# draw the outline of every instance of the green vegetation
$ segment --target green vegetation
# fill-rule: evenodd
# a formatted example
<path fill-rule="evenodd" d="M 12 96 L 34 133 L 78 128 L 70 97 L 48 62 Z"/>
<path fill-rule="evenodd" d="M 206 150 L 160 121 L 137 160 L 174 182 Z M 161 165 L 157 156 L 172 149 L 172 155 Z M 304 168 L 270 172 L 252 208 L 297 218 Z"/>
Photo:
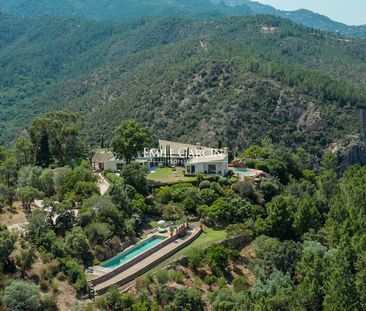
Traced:
<path fill-rule="evenodd" d="M 209 306 L 213 311 L 240 310 L 366 310 L 365 275 L 365 201 L 366 166 L 340 167 L 337 158 L 326 149 L 336 140 L 357 132 L 355 106 L 366 101 L 365 40 L 351 40 L 295 25 L 283 19 L 267 16 L 198 20 L 179 18 L 154 19 L 124 24 L 97 23 L 62 17 L 18 18 L 0 14 L 0 64 L 0 121 L 3 128 L 0 138 L 7 146 L 0 147 L 0 212 L 12 216 L 16 208 L 27 220 L 27 234 L 15 234 L 0 225 L 0 310 L 56 310 L 61 288 L 66 293 L 72 285 L 78 300 L 88 293 L 86 267 L 98 264 L 120 251 L 121 245 L 133 243 L 142 235 L 151 219 L 163 219 L 177 223 L 190 221 L 195 225 L 203 224 L 204 232 L 195 241 L 136 282 L 137 291 L 121 294 L 115 287 L 88 307 L 104 310 L 185 311 L 202 310 Z M 265 172 L 260 180 L 213 176 L 185 177 L 182 168 L 159 168 L 153 175 L 133 159 L 151 140 L 158 137 L 232 148 L 238 164 Z M 100 195 L 97 176 L 90 168 L 90 148 L 109 145 L 118 156 L 126 160 L 119 174 L 104 172 L 111 185 L 106 194 Z M 237 236 L 253 242 L 244 249 L 237 240 L 224 243 L 217 243 Z M 34 207 L 34 199 L 42 200 L 43 207 Z M 166 269 L 161 269 L 173 260 L 184 257 Z M 263 24 L 273 28 L 271 32 L 264 31 Z M 68 3 L 72 13 L 74 4 Z"/>
<path fill-rule="evenodd" d="M 366 37 L 366 31 L 365 26 L 349 26 L 339 22 L 334 21 L 329 18 L 307 10 L 298 10 L 291 12 L 278 10 L 270 6 L 243 0 L 234 1 L 230 0 L 174 0 L 170 1 L 156 0 L 154 2 L 143 0 L 126 0 L 122 1 L 102 0 L 91 0 L 85 1 L 77 0 L 70 2 L 66 0 L 59 0 L 56 4 L 50 0 L 44 0 L 39 2 L 16 0 L 0 0 L 0 8 L 9 13 L 21 15 L 39 15 L 76 16 L 96 20 L 111 20 L 119 22 L 129 21 L 138 18 L 158 17 L 167 16 L 182 16 L 189 18 L 204 19 L 223 16 L 242 16 L 260 14 L 269 14 L 292 20 L 293 22 L 317 29 L 341 34 L 349 36 L 362 37 Z"/>
<path fill-rule="evenodd" d="M 212 228 L 207 227 L 203 226 L 203 231 L 199 238 L 193 242 L 191 245 L 181 252 L 186 254 L 191 250 L 189 249 L 197 248 L 201 248 L 205 246 L 209 246 L 211 244 L 221 241 L 225 240 L 226 236 L 226 231 L 224 230 L 216 230 Z"/>
<path fill-rule="evenodd" d="M 84 150 L 79 128 L 70 119 L 80 120 L 78 115 L 64 112 L 55 112 L 38 118 L 28 132 L 24 132 L 21 139 L 26 139 L 30 132 L 47 134 L 53 128 L 61 129 L 55 142 L 50 134 L 39 140 L 29 138 L 26 144 L 15 143 L 11 149 L 0 149 L 0 183 L 4 190 L 3 209 L 10 208 L 15 200 L 20 200 L 28 217 L 28 233 L 25 237 L 17 236 L 1 226 L 0 232 L 1 274 L 7 277 L 0 283 L 2 304 L 11 309 L 45 310 L 56 303 L 57 283 L 55 279 L 73 286 L 79 298 L 87 292 L 87 280 L 84 268 L 104 260 L 116 251 L 117 245 L 137 238 L 152 218 L 161 218 L 179 223 L 191 219 L 199 219 L 204 225 L 204 233 L 191 244 L 158 266 L 136 283 L 146 289 L 136 294 L 120 294 L 114 288 L 95 302 L 96 306 L 107 309 L 128 308 L 149 310 L 180 310 L 182 305 L 188 310 L 201 310 L 210 303 L 212 310 L 222 310 L 223 305 L 232 310 L 233 306 L 251 310 L 261 310 L 266 306 L 271 310 L 363 310 L 364 301 L 364 219 L 363 214 L 366 167 L 355 166 L 342 173 L 338 172 L 338 163 L 331 153 L 325 152 L 314 170 L 311 154 L 302 148 L 290 149 L 277 145 L 269 138 L 263 139 L 261 143 L 248 149 L 237 159 L 246 165 L 264 170 L 267 175 L 259 182 L 214 176 L 204 180 L 199 176 L 200 183 L 181 183 L 154 188 L 151 193 L 147 186 L 146 170 L 136 162 L 124 165 L 119 176 L 106 172 L 111 185 L 106 195 L 100 196 L 96 178 L 87 162 L 77 150 Z M 223 240 L 242 236 L 253 241 L 251 245 L 256 257 L 249 267 L 254 280 L 238 272 L 244 260 L 239 243 L 216 243 Z M 45 264 L 44 271 L 38 272 L 39 281 L 24 283 L 37 260 Z M 62 129 L 71 129 L 73 143 L 65 149 L 56 149 L 70 142 Z M 44 209 L 32 209 L 33 198 L 43 198 Z M 171 264 L 169 270 L 162 270 L 168 263 L 185 256 L 185 260 Z M 52 296 L 39 295 L 39 290 L 46 291 L 52 288 Z M 176 284 L 180 286 L 167 290 L 166 284 Z M 38 159 L 46 159 L 40 167 Z M 201 295 L 203 286 L 208 295 Z M 26 147 L 22 152 L 18 152 L 21 145 Z M 125 123 L 133 128 L 137 124 Z"/>
<path fill-rule="evenodd" d="M 26 157 L 27 152 L 32 152 L 32 146 L 35 154 L 34 162 L 39 166 L 48 167 L 52 162 L 58 166 L 69 165 L 76 164 L 72 161 L 80 161 L 81 158 L 85 157 L 85 148 L 82 141 L 80 139 L 80 132 L 82 129 L 83 121 L 78 114 L 64 111 L 52 112 L 48 113 L 42 117 L 36 119 L 28 131 L 30 141 L 26 141 L 26 136 L 21 136 L 22 144 L 16 145 L 22 149 L 25 140 L 26 146 L 30 146 L 26 150 L 22 150 L 24 155 L 24 160 L 29 159 L 28 160 L 32 159 L 31 153 Z"/>
<path fill-rule="evenodd" d="M 210 228 L 204 226 L 202 234 L 199 237 L 186 247 L 178 252 L 167 260 L 165 260 L 149 272 L 147 273 L 155 273 L 159 271 L 166 266 L 171 262 L 184 256 L 190 256 L 198 250 L 201 250 L 215 243 L 220 242 L 226 239 L 227 235 L 226 230 L 217 230 Z M 197 256 L 197 260 L 201 265 L 202 261 L 202 254 L 200 251 Z"/>
<path fill-rule="evenodd" d="M 84 133 L 91 146 L 106 146 L 111 142 L 115 128 L 124 120 L 135 119 L 151 130 L 155 137 L 173 139 L 212 146 L 225 145 L 234 150 L 241 150 L 253 143 L 259 144 L 263 137 L 270 136 L 275 144 L 302 146 L 315 154 L 343 135 L 357 132 L 355 110 L 356 103 L 365 101 L 365 93 L 362 89 L 365 85 L 365 42 L 357 39 L 351 44 L 324 33 L 300 27 L 282 19 L 266 16 L 220 19 L 207 22 L 173 18 L 123 25 L 79 21 L 63 18 L 24 19 L 0 15 L 1 28 L 9 29 L 0 50 L 4 65 L 0 71 L 1 104 L 0 117 L 4 130 L 1 134 L 0 142 L 8 142 L 32 121 L 33 117 L 49 111 L 64 108 L 82 112 L 85 119 Z M 264 34 L 261 29 L 262 24 L 271 25 L 277 29 L 273 34 Z M 315 123 L 309 122 L 319 114 Z M 11 51 L 13 46 L 17 46 L 16 52 Z M 34 38 L 31 42 L 22 38 Z"/>
<path fill-rule="evenodd" d="M 20 281 L 13 281 L 10 285 L 5 288 L 3 300 L 8 310 L 21 311 L 25 310 L 30 311 L 34 311 L 39 310 L 40 305 L 40 301 L 38 293 L 38 287 L 35 285 Z"/>
<path fill-rule="evenodd" d="M 129 120 L 124 122 L 117 128 L 116 133 L 114 137 L 111 142 L 113 153 L 120 159 L 125 159 L 127 164 L 130 164 L 132 159 L 136 157 L 144 152 L 144 148 L 146 148 L 151 141 L 151 134 L 148 129 L 141 128 L 137 122 Z"/>
<path fill-rule="evenodd" d="M 182 255 L 186 255 L 190 254 L 192 250 L 205 248 L 215 243 L 225 240 L 226 236 L 226 231 L 224 230 L 215 230 L 211 228 L 205 227 L 204 228 L 203 233 L 194 241 L 187 247 L 177 253 L 177 254 L 173 256 L 177 258 Z"/>
<path fill-rule="evenodd" d="M 181 250 L 171 257 L 161 263 L 145 275 L 152 273 L 156 273 L 166 266 L 171 262 L 183 256 L 189 256 L 196 252 L 197 250 L 201 250 L 215 243 L 225 240 L 227 236 L 227 232 L 224 230 L 217 230 L 204 226 L 202 234 L 198 238 L 185 248 Z M 197 260 L 201 265 L 202 259 L 202 253 L 198 251 L 198 256 Z"/>
<path fill-rule="evenodd" d="M 181 168 L 177 168 L 173 169 L 168 167 L 161 167 L 163 168 L 159 168 L 153 173 L 149 173 L 146 177 L 148 181 L 152 182 L 152 184 L 157 185 L 167 185 L 172 184 L 183 183 L 187 182 L 187 183 L 196 181 L 196 177 L 185 177 L 184 174 L 184 170 Z"/>
<path fill-rule="evenodd" d="M 246 15 L 251 13 L 251 10 L 245 6 L 239 8 L 235 8 L 221 4 L 214 4 L 207 0 L 174 0 L 170 1 L 156 0 L 154 2 L 143 0 L 127 0 L 114 2 L 110 0 L 90 0 L 86 1 L 78 0 L 71 2 L 65 0 L 61 0 L 56 4 L 49 0 L 44 0 L 40 3 L 16 1 L 0 0 L 0 8 L 10 13 L 25 15 L 43 15 L 48 14 L 70 16 L 76 16 L 96 20 L 111 20 L 119 22 L 124 22 L 133 20 L 137 18 L 159 17 L 166 16 L 183 16 L 193 18 L 205 18 L 229 15 Z"/>
<path fill-rule="evenodd" d="M 1 263 L 0 268 L 0 272 L 2 272 L 6 269 L 9 264 L 9 257 L 14 249 L 15 247 L 16 236 L 15 235 L 10 233 L 3 225 L 0 225 L 0 248 L 1 252 L 0 263 Z"/>

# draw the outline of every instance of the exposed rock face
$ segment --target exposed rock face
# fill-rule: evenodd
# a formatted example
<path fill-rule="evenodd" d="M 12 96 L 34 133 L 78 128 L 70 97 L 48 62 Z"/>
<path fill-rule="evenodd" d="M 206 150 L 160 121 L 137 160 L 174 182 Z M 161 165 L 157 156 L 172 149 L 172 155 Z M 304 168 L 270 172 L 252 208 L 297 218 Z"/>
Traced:
<path fill-rule="evenodd" d="M 321 115 L 316 106 L 313 102 L 308 102 L 307 98 L 295 98 L 293 94 L 287 94 L 282 90 L 277 102 L 277 106 L 274 113 L 277 119 L 281 122 L 285 122 L 289 121 L 296 122 L 297 126 L 299 130 L 305 130 L 309 132 L 318 131 L 323 129 L 327 127 L 327 122 Z"/>
<path fill-rule="evenodd" d="M 327 124 L 326 120 L 322 118 L 320 112 L 316 110 L 316 107 L 314 103 L 309 103 L 306 110 L 304 112 L 300 117 L 299 120 L 299 124 L 300 126 L 304 126 L 309 132 L 321 130 L 325 128 L 326 128 Z"/>
<path fill-rule="evenodd" d="M 349 136 L 345 137 L 343 141 L 338 143 L 331 144 L 331 150 L 333 154 L 335 154 L 340 164 L 340 171 L 343 172 L 349 167 L 357 164 L 362 165 L 366 165 L 366 141 L 362 141 L 359 136 L 353 135 L 354 136 Z"/>
<path fill-rule="evenodd" d="M 277 105 L 274 114 L 277 119 L 281 122 L 293 121 L 294 123 L 300 117 L 303 112 L 306 105 L 306 101 L 302 99 L 300 100 L 295 98 L 294 95 L 287 92 L 282 89 L 279 97 L 277 101 Z"/>

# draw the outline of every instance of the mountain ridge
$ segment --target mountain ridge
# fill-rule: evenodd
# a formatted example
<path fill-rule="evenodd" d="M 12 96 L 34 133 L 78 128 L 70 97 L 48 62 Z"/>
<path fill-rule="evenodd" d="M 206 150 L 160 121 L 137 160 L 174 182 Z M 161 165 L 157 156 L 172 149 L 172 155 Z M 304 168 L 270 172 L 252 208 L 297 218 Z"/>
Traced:
<path fill-rule="evenodd" d="M 73 18 L 32 17 L 18 18 L 1 15 L 0 26 L 8 29 L 7 38 L 0 49 L 0 122 L 3 129 L 0 138 L 3 142 L 9 142 L 37 116 L 49 111 L 66 109 L 80 112 L 86 119 L 86 137 L 91 145 L 98 146 L 103 138 L 107 144 L 120 120 L 135 119 L 149 127 L 160 137 L 190 142 L 196 140 L 209 145 L 217 144 L 219 140 L 234 149 L 242 149 L 268 135 L 281 142 L 319 150 L 345 134 L 357 132 L 355 106 L 366 99 L 363 89 L 366 84 L 365 40 L 345 41 L 336 36 L 299 26 L 285 19 L 268 16 L 235 17 L 203 21 L 173 17 L 125 24 L 85 21 Z M 272 26 L 270 33 L 263 25 Z"/>
<path fill-rule="evenodd" d="M 346 36 L 366 38 L 366 25 L 356 26 L 349 26 L 345 24 L 334 21 L 327 17 L 308 10 L 284 11 L 276 9 L 271 6 L 248 0 L 175 0 L 168 1 L 162 0 L 149 1 L 143 0 L 120 0 L 116 1 L 106 0 L 75 0 L 71 1 L 67 0 L 61 0 L 57 1 L 45 0 L 40 1 L 32 0 L 0 0 L 0 8 L 8 13 L 23 16 L 28 15 L 57 15 L 70 16 L 100 21 L 107 20 L 122 22 L 130 21 L 135 19 L 170 16 L 177 16 L 200 19 L 205 18 L 215 18 L 227 16 L 247 16 L 261 14 L 268 14 L 289 19 L 296 23 L 330 32 L 336 32 Z"/>
<path fill-rule="evenodd" d="M 346 36 L 366 38 L 366 24 L 364 25 L 353 26 L 333 20 L 326 16 L 307 9 L 300 9 L 292 11 L 279 10 L 272 6 L 261 3 L 257 1 L 245 0 L 209 0 L 214 3 L 224 3 L 236 7 L 246 6 L 252 10 L 254 14 L 267 14 L 285 18 L 302 25 L 330 32 L 336 32 Z"/>

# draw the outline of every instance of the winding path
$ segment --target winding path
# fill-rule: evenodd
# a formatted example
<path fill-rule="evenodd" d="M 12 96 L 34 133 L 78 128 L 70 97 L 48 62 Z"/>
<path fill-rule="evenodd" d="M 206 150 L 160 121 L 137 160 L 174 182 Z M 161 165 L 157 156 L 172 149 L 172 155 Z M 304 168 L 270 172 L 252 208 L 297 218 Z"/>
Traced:
<path fill-rule="evenodd" d="M 110 186 L 109 182 L 102 176 L 103 175 L 99 173 L 95 175 L 99 176 L 98 177 L 98 181 L 97 186 L 99 187 L 101 195 L 104 195 L 108 190 Z"/>

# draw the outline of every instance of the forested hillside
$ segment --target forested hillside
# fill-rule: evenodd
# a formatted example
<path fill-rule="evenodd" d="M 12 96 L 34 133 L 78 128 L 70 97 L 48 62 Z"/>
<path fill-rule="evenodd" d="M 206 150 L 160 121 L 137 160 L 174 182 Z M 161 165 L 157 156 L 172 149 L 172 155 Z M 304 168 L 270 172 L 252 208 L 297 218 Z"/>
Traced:
<path fill-rule="evenodd" d="M 293 22 L 325 31 L 339 33 L 343 35 L 354 37 L 366 37 L 366 26 L 350 26 L 334 21 L 327 17 L 308 10 L 284 11 L 254 1 L 244 0 L 158 0 L 151 1 L 147 0 L 60 0 L 56 1 L 48 0 L 0 0 L 0 8 L 6 12 L 22 16 L 47 15 L 53 15 L 79 17 L 91 20 L 109 20 L 119 22 L 125 22 L 140 18 L 172 16 L 178 16 L 197 19 L 228 16 L 244 16 L 262 14 L 268 14 L 292 20 Z"/>
<path fill-rule="evenodd" d="M 103 180 L 108 180 L 107 190 L 102 193 L 101 176 L 92 170 L 81 134 L 83 124 L 81 114 L 62 111 L 48 113 L 35 119 L 30 127 L 11 148 L 1 148 L 0 153 L 0 310 L 68 311 L 73 309 L 98 311 L 115 310 L 174 311 L 304 310 L 325 311 L 340 310 L 344 311 L 365 310 L 366 303 L 365 284 L 365 211 L 364 207 L 366 172 L 365 167 L 355 166 L 340 174 L 338 164 L 332 152 L 325 152 L 316 167 L 312 168 L 313 156 L 301 148 L 278 146 L 266 137 L 259 145 L 252 145 L 236 158 L 235 163 L 263 170 L 260 178 L 241 178 L 232 171 L 225 176 L 201 174 L 186 176 L 179 174 L 184 168 L 163 166 L 149 174 L 146 167 L 135 161 L 123 165 L 118 175 L 109 170 L 103 172 Z M 133 153 L 138 153 L 150 141 L 152 133 L 134 121 L 122 122 L 112 141 L 112 151 L 121 158 L 130 159 Z M 97 271 L 112 259 L 115 254 L 135 256 L 131 261 L 121 263 L 112 273 L 119 275 L 133 268 L 138 273 L 108 289 L 104 296 L 100 291 L 95 298 L 95 288 L 88 280 L 92 279 L 94 284 L 99 276 Z M 157 250 L 152 247 L 145 253 L 134 255 L 132 252 L 152 238 L 162 237 L 163 228 L 157 226 L 160 219 L 164 219 L 174 240 L 167 240 L 169 248 L 202 229 L 201 234 L 174 255 L 163 246 Z M 159 174 L 162 183 L 152 188 L 151 183 Z M 181 178 L 170 183 L 166 171 Z M 107 288 L 117 282 L 108 274 L 103 274 L 108 278 Z M 184 233 L 174 230 L 173 225 L 180 229 L 188 225 L 189 229 Z M 161 259 L 160 264 L 151 269 L 156 257 Z"/>
<path fill-rule="evenodd" d="M 365 92 L 361 89 L 366 85 L 365 42 L 361 40 L 345 40 L 295 25 L 288 21 L 273 17 L 240 17 L 209 21 L 192 21 L 180 18 L 172 18 L 121 25 L 89 22 L 64 18 L 15 18 L 2 14 L 0 20 L 2 29 L 8 29 L 1 35 L 0 63 L 1 112 L 0 117 L 2 127 L 1 142 L 8 141 L 17 135 L 35 116 L 53 109 L 66 108 L 82 112 L 86 119 L 90 143 L 98 146 L 103 138 L 107 143 L 114 128 L 122 119 L 135 118 L 154 130 L 157 136 L 212 144 L 225 143 L 240 149 L 268 134 L 281 143 L 314 144 L 324 146 L 345 134 L 357 132 L 354 105 L 365 100 Z"/>
<path fill-rule="evenodd" d="M 9 13 L 21 15 L 56 15 L 80 17 L 95 20 L 110 20 L 118 22 L 124 22 L 139 18 L 173 16 L 182 16 L 190 18 L 202 18 L 226 16 L 248 15 L 253 13 L 246 5 L 239 8 L 226 5 L 221 3 L 215 4 L 207 0 L 156 0 L 152 1 L 148 0 L 75 0 L 60 0 L 56 2 L 51 0 L 41 0 L 43 1 L 28 0 L 0 0 L 0 8 Z"/>
<path fill-rule="evenodd" d="M 366 140 L 358 125 L 356 114 L 366 103 L 366 40 L 346 37 L 298 25 L 289 20 L 269 15 L 223 16 L 240 14 L 240 10 L 231 3 L 206 6 L 206 1 L 186 0 L 128 1 L 86 0 L 70 1 L 0 1 L 0 5 L 22 13 L 24 17 L 0 14 L 0 310 L 18 311 L 121 310 L 146 311 L 275 311 L 284 310 L 345 311 L 366 310 L 366 243 L 365 224 Z M 195 144 L 178 157 L 171 143 L 166 143 L 165 152 L 140 157 L 146 146 L 156 146 L 157 138 Z M 119 19 L 128 14 L 117 6 L 126 2 L 137 19 L 123 23 L 92 19 Z M 215 158 L 195 143 L 230 150 Z"/>

